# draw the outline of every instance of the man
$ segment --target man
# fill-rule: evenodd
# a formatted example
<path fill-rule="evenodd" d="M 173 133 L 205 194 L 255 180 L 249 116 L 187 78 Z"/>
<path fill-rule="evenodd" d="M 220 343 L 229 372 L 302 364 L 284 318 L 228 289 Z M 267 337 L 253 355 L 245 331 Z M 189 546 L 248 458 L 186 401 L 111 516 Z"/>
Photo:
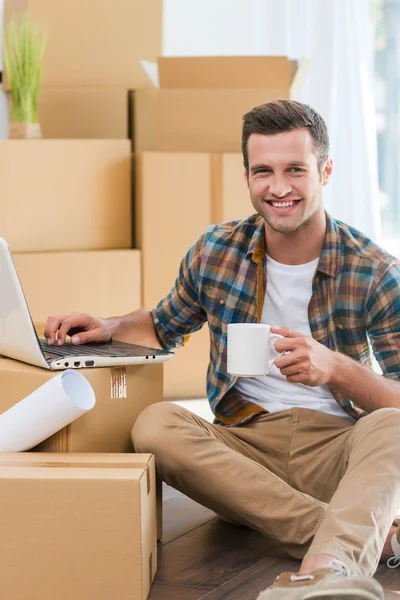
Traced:
<path fill-rule="evenodd" d="M 244 524 L 276 539 L 291 556 L 303 559 L 298 574 L 282 574 L 271 588 L 263 592 L 260 599 L 331 598 L 383 599 L 382 587 L 371 578 L 381 557 L 390 559 L 392 567 L 400 563 L 400 530 L 393 522 L 400 504 L 400 264 L 359 232 L 331 218 L 323 209 L 322 190 L 333 172 L 325 121 L 310 107 L 293 101 L 276 101 L 257 107 L 244 116 L 242 146 L 246 178 L 256 214 L 244 220 L 209 227 L 183 258 L 174 288 L 151 312 L 140 310 L 124 317 L 102 320 L 78 313 L 48 318 L 45 334 L 49 342 L 62 344 L 70 331 L 72 343 L 118 339 L 169 349 L 184 343 L 185 337 L 209 322 L 211 351 L 206 387 L 216 423 L 210 424 L 186 410 L 171 403 L 149 406 L 139 417 L 131 433 L 137 450 L 156 454 L 159 475 L 168 483 L 227 519 Z M 282 353 L 266 378 L 231 377 L 226 371 L 226 339 L 228 322 L 261 322 L 279 325 L 272 330 L 285 337 L 274 344 L 277 352 Z M 370 346 L 380 364 L 383 376 L 372 371 Z"/>

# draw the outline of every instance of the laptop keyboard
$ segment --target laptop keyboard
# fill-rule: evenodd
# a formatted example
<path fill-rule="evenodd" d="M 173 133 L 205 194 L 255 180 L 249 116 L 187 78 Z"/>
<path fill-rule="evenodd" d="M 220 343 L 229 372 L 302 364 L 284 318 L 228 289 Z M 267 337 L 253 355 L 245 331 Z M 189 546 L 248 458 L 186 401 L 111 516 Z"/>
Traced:
<path fill-rule="evenodd" d="M 168 352 L 140 346 L 132 344 L 127 344 L 115 341 L 102 344 L 90 344 L 77 346 L 67 343 L 61 346 L 53 345 L 48 345 L 46 341 L 41 339 L 39 342 L 44 353 L 50 353 L 53 355 L 61 357 L 78 356 L 96 356 L 117 357 L 138 356 L 168 354 Z"/>

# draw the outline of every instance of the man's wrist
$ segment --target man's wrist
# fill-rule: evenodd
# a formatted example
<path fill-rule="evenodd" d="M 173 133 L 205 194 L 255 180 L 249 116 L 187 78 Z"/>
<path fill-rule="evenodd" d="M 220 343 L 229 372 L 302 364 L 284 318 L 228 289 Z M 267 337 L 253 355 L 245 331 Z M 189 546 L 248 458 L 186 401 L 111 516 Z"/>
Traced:
<path fill-rule="evenodd" d="M 332 366 L 330 374 L 328 381 L 328 385 L 333 387 L 340 388 L 345 380 L 347 379 L 347 373 L 348 369 L 354 368 L 354 361 L 350 358 L 338 352 L 332 351 Z"/>
<path fill-rule="evenodd" d="M 121 323 L 121 319 L 118 317 L 113 317 L 111 318 L 105 319 L 105 322 L 108 330 L 110 334 L 110 339 L 113 339 L 117 333 Z"/>

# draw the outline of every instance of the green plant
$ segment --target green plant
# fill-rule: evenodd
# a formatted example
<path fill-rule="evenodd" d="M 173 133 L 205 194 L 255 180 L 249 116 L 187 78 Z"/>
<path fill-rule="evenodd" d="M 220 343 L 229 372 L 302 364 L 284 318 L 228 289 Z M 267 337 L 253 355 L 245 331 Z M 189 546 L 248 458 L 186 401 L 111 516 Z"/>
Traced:
<path fill-rule="evenodd" d="M 10 21 L 5 28 L 3 44 L 4 62 L 10 86 L 12 98 L 11 121 L 15 123 L 38 123 L 38 100 L 42 62 L 47 41 L 47 33 L 42 26 L 31 22 L 27 13 L 18 14 L 14 13 Z"/>

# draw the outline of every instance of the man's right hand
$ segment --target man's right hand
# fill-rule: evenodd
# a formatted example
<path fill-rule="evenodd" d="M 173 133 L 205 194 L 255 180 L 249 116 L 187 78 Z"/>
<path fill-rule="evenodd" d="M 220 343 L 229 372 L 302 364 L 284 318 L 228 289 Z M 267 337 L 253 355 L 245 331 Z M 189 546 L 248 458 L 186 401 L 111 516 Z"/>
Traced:
<path fill-rule="evenodd" d="M 78 345 L 90 342 L 107 342 L 111 340 L 112 334 L 111 320 L 102 319 L 83 313 L 74 312 L 66 315 L 57 315 L 48 317 L 45 327 L 44 335 L 49 345 L 61 345 L 65 342 L 67 335 L 71 336 L 71 343 Z"/>

